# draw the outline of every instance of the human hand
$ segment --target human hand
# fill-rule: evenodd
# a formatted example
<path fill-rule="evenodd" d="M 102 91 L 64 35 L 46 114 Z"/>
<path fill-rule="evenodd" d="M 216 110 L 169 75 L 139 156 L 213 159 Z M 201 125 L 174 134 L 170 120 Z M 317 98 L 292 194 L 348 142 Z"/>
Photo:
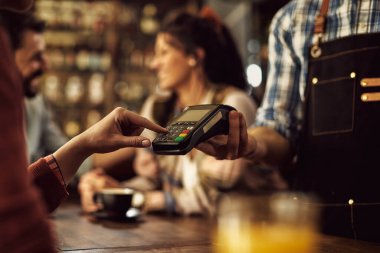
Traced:
<path fill-rule="evenodd" d="M 144 129 L 145 128 L 158 132 L 167 132 L 166 129 L 137 114 L 120 107 L 118 107 L 94 125 L 82 133 L 76 136 L 56 151 L 54 155 L 61 169 L 65 182 L 69 182 L 72 177 L 76 172 L 81 163 L 88 157 L 95 153 L 108 153 L 126 147 L 147 147 L 151 145 L 151 142 L 147 137 L 139 136 Z"/>
<path fill-rule="evenodd" d="M 156 179 L 158 175 L 159 171 L 159 165 L 158 161 L 156 157 L 153 153 L 143 149 L 139 149 L 136 154 L 136 157 L 135 157 L 133 166 L 136 173 L 140 176 L 145 177 L 151 179 Z"/>
<path fill-rule="evenodd" d="M 219 160 L 223 159 L 227 159 L 232 160 L 242 157 L 244 157 L 255 152 L 257 144 L 256 140 L 252 136 L 248 136 L 246 122 L 242 114 L 236 111 L 231 111 L 229 114 L 229 134 L 216 136 L 205 141 L 197 145 L 196 148 L 205 153 L 214 157 Z"/>
<path fill-rule="evenodd" d="M 80 194 L 82 208 L 84 212 L 94 212 L 101 208 L 99 205 L 94 202 L 94 196 L 95 192 L 99 191 L 102 189 L 112 187 L 120 187 L 119 182 L 109 176 L 105 174 L 103 170 L 99 168 L 91 171 L 84 174 L 80 179 L 78 186 L 78 190 Z"/>
<path fill-rule="evenodd" d="M 147 212 L 164 210 L 165 208 L 165 196 L 163 191 L 146 191 L 145 194 L 144 211 Z"/>
<path fill-rule="evenodd" d="M 205 176 L 209 180 L 215 183 L 218 187 L 229 188 L 233 186 L 239 179 L 243 172 L 246 166 L 243 159 L 231 160 L 217 160 L 211 156 L 206 156 L 201 162 L 199 169 L 201 174 Z"/>
<path fill-rule="evenodd" d="M 82 149 L 89 154 L 98 153 L 108 153 L 124 147 L 149 147 L 152 143 L 147 137 L 139 136 L 144 129 L 147 128 L 156 132 L 164 132 L 168 131 L 164 128 L 135 113 L 123 108 L 118 107 L 97 123 L 78 136 L 76 141 L 78 145 L 82 145 Z"/>

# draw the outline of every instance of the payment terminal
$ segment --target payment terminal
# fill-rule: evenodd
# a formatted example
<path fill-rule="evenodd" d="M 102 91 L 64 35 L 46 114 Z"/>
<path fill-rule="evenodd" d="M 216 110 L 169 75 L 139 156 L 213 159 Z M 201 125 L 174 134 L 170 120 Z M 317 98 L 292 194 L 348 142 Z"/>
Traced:
<path fill-rule="evenodd" d="M 228 115 L 231 110 L 236 110 L 232 107 L 227 105 L 217 104 L 208 104 L 204 105 L 197 105 L 188 107 L 179 115 L 172 120 L 167 127 L 168 133 L 158 135 L 152 142 L 153 151 L 157 154 L 170 155 L 182 155 L 188 152 L 199 143 L 215 135 L 228 134 L 229 126 Z"/>

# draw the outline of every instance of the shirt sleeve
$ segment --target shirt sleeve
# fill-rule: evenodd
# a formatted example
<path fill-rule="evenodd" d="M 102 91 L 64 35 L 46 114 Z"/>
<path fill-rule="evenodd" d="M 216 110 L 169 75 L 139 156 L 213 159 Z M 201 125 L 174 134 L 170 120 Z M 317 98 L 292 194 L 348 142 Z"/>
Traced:
<path fill-rule="evenodd" d="M 298 38 L 293 38 L 291 29 L 288 28 L 292 26 L 292 5 L 287 5 L 287 7 L 282 9 L 276 14 L 271 23 L 269 41 L 269 67 L 266 90 L 261 107 L 259 108 L 256 119 L 256 125 L 269 127 L 277 131 L 292 142 L 296 138 L 301 119 L 301 111 L 302 105 L 299 90 L 299 83 L 301 75 L 301 63 L 294 50 L 292 41 Z"/>
<path fill-rule="evenodd" d="M 66 189 L 65 184 L 58 165 L 52 158 L 42 158 L 37 161 L 29 166 L 28 171 L 32 176 L 34 184 L 40 189 L 43 199 L 44 199 L 49 212 L 54 211 L 64 199 L 68 197 L 68 193 Z"/>
<path fill-rule="evenodd" d="M 223 103 L 224 104 L 232 106 L 237 110 L 242 113 L 244 117 L 246 120 L 247 126 L 253 125 L 255 117 L 256 116 L 257 106 L 253 99 L 245 93 L 242 91 L 238 90 L 236 91 L 231 93 L 224 98 Z"/>
<path fill-rule="evenodd" d="M 46 215 L 46 211 L 36 188 L 31 183 L 26 170 L 27 164 L 27 159 L 24 134 L 22 102 L 22 85 L 21 78 L 18 74 L 10 48 L 9 41 L 3 28 L 0 25 L 0 46 L 2 57 L 0 64 L 0 155 L 1 162 L 0 165 L 0 252 L 56 252 L 54 245 L 54 241 Z"/>

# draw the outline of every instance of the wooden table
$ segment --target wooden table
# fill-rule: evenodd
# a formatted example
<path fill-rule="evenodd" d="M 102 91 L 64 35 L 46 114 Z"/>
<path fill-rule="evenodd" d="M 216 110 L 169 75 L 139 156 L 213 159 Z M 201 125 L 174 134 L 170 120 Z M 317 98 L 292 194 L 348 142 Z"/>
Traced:
<path fill-rule="evenodd" d="M 211 221 L 207 219 L 198 217 L 170 217 L 154 215 L 144 215 L 140 221 L 133 223 L 109 221 L 105 220 L 95 221 L 90 221 L 88 216 L 81 215 L 79 204 L 65 203 L 52 215 L 52 221 L 54 225 L 58 239 L 58 247 L 60 251 L 65 252 L 99 253 L 122 252 L 126 252 L 139 253 L 143 252 L 166 253 L 207 253 L 212 252 L 212 244 L 211 235 L 213 226 Z M 380 253 L 380 244 L 351 240 L 343 238 L 328 236 L 322 236 L 318 251 L 320 253 Z"/>

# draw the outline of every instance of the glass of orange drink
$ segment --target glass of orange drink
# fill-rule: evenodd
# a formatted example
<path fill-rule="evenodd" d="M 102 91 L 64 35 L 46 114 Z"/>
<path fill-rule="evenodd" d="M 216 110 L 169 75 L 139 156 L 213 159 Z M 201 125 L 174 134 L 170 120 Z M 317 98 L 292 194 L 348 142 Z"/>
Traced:
<path fill-rule="evenodd" d="M 217 224 L 214 235 L 214 241 L 213 248 L 215 253 L 316 253 L 318 242 L 318 219 L 319 213 L 318 206 L 312 204 L 314 199 L 304 194 L 296 193 L 274 193 L 276 194 L 256 195 L 252 196 L 242 195 L 228 195 L 222 198 L 218 208 L 217 220 Z"/>

